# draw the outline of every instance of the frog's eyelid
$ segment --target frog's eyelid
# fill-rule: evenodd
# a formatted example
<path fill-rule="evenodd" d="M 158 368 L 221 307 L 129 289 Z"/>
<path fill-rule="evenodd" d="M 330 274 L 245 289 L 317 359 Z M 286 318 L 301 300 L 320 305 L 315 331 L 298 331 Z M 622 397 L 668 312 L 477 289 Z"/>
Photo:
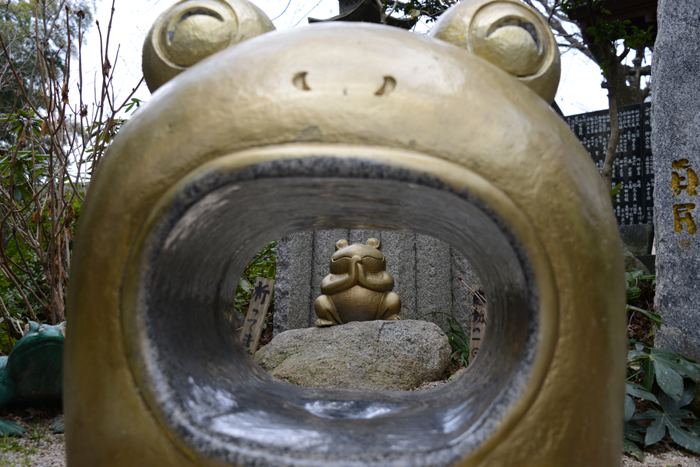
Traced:
<path fill-rule="evenodd" d="M 224 18 L 216 12 L 200 8 L 193 11 L 188 11 L 183 14 L 175 25 L 174 29 L 167 31 L 168 42 L 169 46 L 173 40 L 178 27 L 180 24 L 191 16 L 202 15 L 213 17 L 221 22 L 224 22 Z"/>
<path fill-rule="evenodd" d="M 486 36 L 486 39 L 497 30 L 503 27 L 514 26 L 525 29 L 532 37 L 540 53 L 542 50 L 542 44 L 539 38 L 536 27 L 533 23 L 513 16 L 508 16 L 495 23 L 490 29 Z"/>
<path fill-rule="evenodd" d="M 204 15 L 213 17 L 223 22 L 224 20 L 222 16 L 217 13 L 217 12 L 201 8 L 193 11 L 187 12 L 183 14 L 179 21 L 180 23 L 191 16 L 200 15 Z"/>

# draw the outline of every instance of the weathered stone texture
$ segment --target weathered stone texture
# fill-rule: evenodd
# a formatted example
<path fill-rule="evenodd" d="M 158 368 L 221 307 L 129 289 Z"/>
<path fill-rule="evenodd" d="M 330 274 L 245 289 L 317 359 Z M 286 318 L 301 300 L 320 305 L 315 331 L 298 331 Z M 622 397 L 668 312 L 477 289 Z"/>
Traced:
<path fill-rule="evenodd" d="M 299 257 L 311 257 L 313 245 L 313 232 L 302 232 L 285 236 L 277 241 L 277 270 L 285 273 L 276 275 L 275 294 L 275 311 L 273 329 L 275 334 L 291 328 L 308 327 L 308 313 L 298 313 L 296 306 L 300 303 L 308 303 L 311 296 L 311 287 L 312 265 L 310 261 L 297 261 Z"/>
<path fill-rule="evenodd" d="M 401 321 L 379 321 L 357 322 L 326 328 L 308 328 L 287 331 L 276 336 L 271 343 L 259 350 L 254 360 L 274 376 L 291 383 L 311 387 L 370 390 L 406 390 L 414 388 L 422 382 L 439 380 L 449 367 L 451 351 L 448 339 L 438 326 L 424 321 L 405 320 Z"/>
<path fill-rule="evenodd" d="M 416 233 L 382 231 L 381 233 L 382 251 L 386 258 L 387 262 L 386 270 L 394 279 L 395 283 L 393 291 L 400 296 L 402 305 L 400 315 L 405 319 L 416 319 L 416 241 L 415 243 Z"/>
<path fill-rule="evenodd" d="M 313 326 L 317 318 L 313 306 L 314 301 L 320 294 L 321 281 L 329 272 L 329 261 L 335 250 L 335 243 L 340 239 L 346 239 L 351 243 L 365 243 L 370 237 L 378 238 L 387 263 L 386 269 L 395 281 L 394 290 L 402 299 L 401 317 L 405 319 L 423 319 L 437 324 L 444 330 L 449 329 L 447 315 L 452 312 L 456 320 L 468 331 L 471 323 L 472 294 L 456 277 L 461 276 L 469 286 L 474 287 L 481 283 L 470 264 L 454 247 L 429 236 L 406 232 L 355 229 L 355 230 L 337 229 L 300 233 L 287 236 L 278 241 L 278 257 L 274 335 L 287 330 Z M 299 288 L 293 292 L 292 287 Z M 439 313 L 423 316 L 435 312 Z"/>
<path fill-rule="evenodd" d="M 700 358 L 700 281 L 700 237 L 691 227 L 689 215 L 700 226 L 700 199 L 692 190 L 682 189 L 676 195 L 671 188 L 673 172 L 683 179 L 680 185 L 687 185 L 691 169 L 700 174 L 700 51 L 700 0 L 660 0 L 658 10 L 658 34 L 653 55 L 652 74 L 654 89 L 652 96 L 652 149 L 654 156 L 655 186 L 655 227 L 657 246 L 656 264 L 657 284 L 655 306 L 667 325 L 657 334 L 656 345 L 670 348 L 696 360 Z M 674 226 L 674 208 L 676 212 L 676 222 Z"/>
<path fill-rule="evenodd" d="M 452 297 L 452 314 L 465 332 L 469 335 L 472 321 L 474 295 L 472 290 L 477 290 L 481 282 L 473 268 L 466 258 L 455 248 L 451 246 L 451 259 L 452 271 L 451 275 Z M 458 280 L 460 276 L 464 282 Z M 470 288 L 466 287 L 465 282 Z"/>
<path fill-rule="evenodd" d="M 448 329 L 447 316 L 439 312 L 449 312 L 452 307 L 451 260 L 449 245 L 432 237 L 418 234 L 416 238 L 416 313 L 418 318 L 424 315 L 426 320 L 435 323 L 443 329 Z M 426 316 L 427 312 L 432 314 Z"/>

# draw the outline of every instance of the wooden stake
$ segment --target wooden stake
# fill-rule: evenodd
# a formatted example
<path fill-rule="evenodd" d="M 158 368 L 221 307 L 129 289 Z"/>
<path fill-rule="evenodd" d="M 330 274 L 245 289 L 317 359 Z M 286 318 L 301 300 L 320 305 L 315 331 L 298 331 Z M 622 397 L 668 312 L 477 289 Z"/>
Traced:
<path fill-rule="evenodd" d="M 487 311 L 483 288 L 479 287 L 478 291 L 474 291 L 473 309 L 470 345 L 470 364 L 476 358 L 482 343 L 486 328 Z"/>
<path fill-rule="evenodd" d="M 274 280 L 261 277 L 255 278 L 255 286 L 251 295 L 251 299 L 244 325 L 241 332 L 241 341 L 248 354 L 252 357 L 256 352 L 262 332 L 264 320 L 271 300 L 275 282 Z"/>

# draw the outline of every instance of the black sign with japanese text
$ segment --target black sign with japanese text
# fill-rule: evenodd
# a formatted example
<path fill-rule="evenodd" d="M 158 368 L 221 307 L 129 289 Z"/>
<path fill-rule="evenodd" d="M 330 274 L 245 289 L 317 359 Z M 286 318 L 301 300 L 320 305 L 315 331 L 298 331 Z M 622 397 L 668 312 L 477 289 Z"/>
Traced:
<path fill-rule="evenodd" d="M 645 224 L 653 222 L 653 190 L 654 184 L 653 161 L 651 151 L 651 126 L 650 103 L 619 107 L 618 111 L 620 130 L 620 137 L 613 166 L 612 186 L 622 183 L 614 208 L 619 225 Z M 575 115 L 563 118 L 588 151 L 599 170 L 603 167 L 610 130 L 610 120 L 608 110 Z"/>

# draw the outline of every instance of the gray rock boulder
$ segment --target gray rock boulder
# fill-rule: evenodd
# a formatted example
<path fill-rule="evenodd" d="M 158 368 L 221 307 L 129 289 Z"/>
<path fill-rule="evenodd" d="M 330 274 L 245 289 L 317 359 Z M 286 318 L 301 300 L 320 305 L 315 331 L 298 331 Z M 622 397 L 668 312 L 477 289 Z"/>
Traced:
<path fill-rule="evenodd" d="M 624 258 L 625 271 L 627 271 L 631 268 L 641 270 L 648 274 L 649 272 L 648 268 L 635 256 L 626 244 L 622 241 L 623 260 Z"/>
<path fill-rule="evenodd" d="M 449 366 L 451 351 L 448 338 L 437 325 L 425 321 L 403 320 L 399 321 L 379 321 L 353 322 L 339 326 L 290 330 L 280 334 L 255 354 L 255 361 L 273 376 L 294 384 L 310 387 L 369 390 L 409 390 L 426 381 L 434 381 L 441 378 Z"/>

